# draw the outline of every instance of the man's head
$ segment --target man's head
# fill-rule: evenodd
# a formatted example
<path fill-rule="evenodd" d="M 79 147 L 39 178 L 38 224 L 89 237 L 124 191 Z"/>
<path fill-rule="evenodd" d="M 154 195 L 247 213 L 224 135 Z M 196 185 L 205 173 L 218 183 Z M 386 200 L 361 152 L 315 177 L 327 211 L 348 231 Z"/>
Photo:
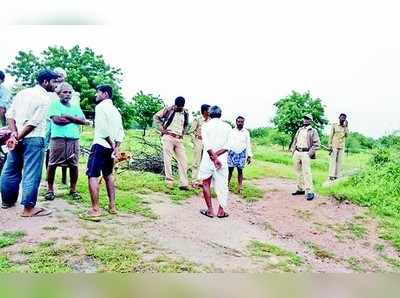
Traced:
<path fill-rule="evenodd" d="M 218 106 L 213 106 L 209 108 L 209 115 L 211 119 L 217 118 L 221 118 L 222 114 L 222 111 L 220 107 Z"/>
<path fill-rule="evenodd" d="M 305 116 L 304 114 L 303 121 L 304 126 L 308 126 L 311 125 L 312 121 L 313 123 L 313 118 L 311 114 L 306 114 Z"/>
<path fill-rule="evenodd" d="M 238 130 L 242 130 L 244 126 L 245 118 L 241 116 L 238 116 L 236 119 L 236 125 L 238 129 Z"/>
<path fill-rule="evenodd" d="M 109 85 L 101 85 L 96 88 L 97 93 L 96 94 L 96 102 L 98 103 L 106 99 L 110 99 L 112 98 L 113 90 L 111 86 Z"/>
<path fill-rule="evenodd" d="M 3 71 L 0 70 L 0 84 L 2 84 L 3 83 L 5 79 L 5 75 Z"/>
<path fill-rule="evenodd" d="M 56 68 L 55 67 L 53 71 L 58 75 L 58 78 L 56 80 L 56 84 L 58 85 L 64 82 L 65 82 L 66 78 L 67 78 L 67 74 L 65 70 L 59 67 Z"/>
<path fill-rule="evenodd" d="M 342 126 L 347 119 L 347 115 L 343 113 L 341 115 L 340 113 L 339 120 L 339 121 Z"/>
<path fill-rule="evenodd" d="M 55 90 L 58 95 L 60 99 L 61 103 L 66 104 L 64 105 L 68 104 L 72 97 L 72 95 L 73 89 L 71 85 L 65 82 L 63 82 L 57 86 L 56 90 Z"/>
<path fill-rule="evenodd" d="M 201 107 L 201 113 L 204 118 L 208 118 L 209 117 L 209 113 L 210 105 L 206 104 L 203 104 Z"/>
<path fill-rule="evenodd" d="M 54 92 L 55 89 L 57 85 L 56 80 L 58 79 L 58 75 L 54 72 L 52 70 L 46 69 L 44 69 L 40 71 L 37 76 L 37 80 L 38 84 L 42 87 L 48 92 Z"/>
<path fill-rule="evenodd" d="M 185 98 L 184 98 L 180 96 L 175 99 L 175 110 L 178 112 L 182 112 L 184 108 L 185 104 Z"/>

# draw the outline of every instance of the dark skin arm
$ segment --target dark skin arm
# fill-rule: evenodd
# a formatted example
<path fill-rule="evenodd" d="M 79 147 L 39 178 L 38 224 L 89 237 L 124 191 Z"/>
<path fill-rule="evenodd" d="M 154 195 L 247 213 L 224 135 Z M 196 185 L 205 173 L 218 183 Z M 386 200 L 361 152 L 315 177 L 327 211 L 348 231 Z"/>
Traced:
<path fill-rule="evenodd" d="M 80 125 L 85 125 L 87 124 L 86 119 L 72 116 L 67 115 L 63 115 L 63 117 L 70 121 L 70 123 L 72 123 Z"/>
<path fill-rule="evenodd" d="M 71 123 L 72 122 L 65 117 L 63 116 L 54 116 L 50 118 L 52 119 L 52 120 L 55 124 L 63 126 Z"/>
<path fill-rule="evenodd" d="M 212 150 L 208 150 L 207 152 L 209 155 L 212 162 L 213 160 L 214 166 L 215 164 L 216 169 L 220 169 L 222 167 L 222 163 L 219 161 L 218 157 L 223 154 L 227 152 L 229 150 L 223 149 L 221 149 L 215 152 Z"/>

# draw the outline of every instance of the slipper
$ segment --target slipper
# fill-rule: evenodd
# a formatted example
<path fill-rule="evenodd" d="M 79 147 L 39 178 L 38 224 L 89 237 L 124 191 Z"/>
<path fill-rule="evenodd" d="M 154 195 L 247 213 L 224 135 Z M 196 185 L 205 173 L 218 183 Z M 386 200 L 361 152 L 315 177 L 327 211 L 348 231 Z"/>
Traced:
<path fill-rule="evenodd" d="M 77 216 L 80 218 L 80 219 L 94 222 L 100 222 L 101 220 L 100 216 L 95 216 L 88 214 L 81 214 Z"/>
<path fill-rule="evenodd" d="M 11 205 L 10 205 L 3 203 L 2 202 L 1 208 L 3 209 L 7 209 L 11 208 L 15 206 L 15 204 Z"/>
<path fill-rule="evenodd" d="M 45 194 L 44 199 L 48 201 L 53 201 L 55 199 L 55 195 L 54 192 L 49 191 Z"/>
<path fill-rule="evenodd" d="M 200 211 L 201 214 L 206 216 L 210 218 L 211 218 L 215 217 L 208 214 L 208 210 L 203 209 L 201 210 Z"/>
<path fill-rule="evenodd" d="M 81 199 L 81 195 L 77 192 L 70 192 L 69 194 L 73 200 L 79 200 Z"/>
<path fill-rule="evenodd" d="M 113 215 L 117 215 L 118 213 L 118 211 L 114 211 L 110 209 L 106 210 L 110 213 L 109 214 Z"/>
<path fill-rule="evenodd" d="M 25 215 L 21 214 L 21 217 L 38 217 L 47 216 L 51 214 L 52 212 L 53 211 L 43 208 L 39 208 L 39 210 L 31 215 Z"/>
<path fill-rule="evenodd" d="M 216 216 L 219 218 L 225 218 L 229 217 L 229 214 L 225 212 L 224 213 L 222 216 L 218 215 Z"/>

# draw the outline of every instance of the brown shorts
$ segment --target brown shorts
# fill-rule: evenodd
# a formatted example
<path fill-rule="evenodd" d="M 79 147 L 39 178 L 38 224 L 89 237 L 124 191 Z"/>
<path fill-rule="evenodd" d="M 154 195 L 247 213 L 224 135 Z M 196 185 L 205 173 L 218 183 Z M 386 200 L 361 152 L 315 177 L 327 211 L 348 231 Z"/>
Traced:
<path fill-rule="evenodd" d="M 78 166 L 79 162 L 80 149 L 79 140 L 74 139 L 60 138 L 52 138 L 50 141 L 50 146 L 49 165 L 70 166 Z"/>

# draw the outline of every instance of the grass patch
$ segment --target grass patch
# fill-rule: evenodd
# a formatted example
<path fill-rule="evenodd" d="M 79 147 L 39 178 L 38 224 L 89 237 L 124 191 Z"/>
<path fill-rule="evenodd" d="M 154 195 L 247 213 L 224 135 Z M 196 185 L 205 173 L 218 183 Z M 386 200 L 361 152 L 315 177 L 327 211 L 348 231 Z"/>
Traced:
<path fill-rule="evenodd" d="M 332 260 L 336 259 L 336 258 L 335 254 L 327 251 L 321 247 L 314 243 L 310 242 L 305 242 L 306 246 L 312 251 L 316 258 L 323 260 Z"/>
<path fill-rule="evenodd" d="M 394 268 L 400 270 L 400 260 L 392 258 L 387 256 L 383 256 L 382 258 L 389 264 Z"/>
<path fill-rule="evenodd" d="M 348 266 L 348 268 L 352 270 L 357 272 L 362 273 L 366 272 L 362 265 L 362 261 L 355 257 L 351 257 L 347 259 L 346 258 L 346 262 Z"/>
<path fill-rule="evenodd" d="M 28 257 L 28 265 L 29 267 L 28 272 L 37 273 L 63 273 L 72 272 L 72 268 L 68 263 L 70 256 L 74 254 L 74 249 L 71 247 L 56 247 L 54 241 L 46 241 L 39 244 L 38 248 L 25 248 L 20 252 Z"/>
<path fill-rule="evenodd" d="M 254 257 L 269 260 L 273 257 L 277 257 L 277 262 L 273 263 L 268 263 L 267 268 L 270 269 L 276 269 L 280 271 L 291 272 L 295 271 L 295 268 L 305 264 L 301 257 L 294 253 L 283 249 L 278 246 L 271 244 L 265 243 L 258 241 L 251 241 L 247 248 L 248 248 L 251 256 Z"/>
<path fill-rule="evenodd" d="M 382 244 L 377 244 L 374 246 L 374 250 L 378 252 L 379 253 L 383 253 L 385 250 L 385 246 Z"/>
<path fill-rule="evenodd" d="M 14 266 L 6 255 L 0 255 L 0 273 L 14 273 L 19 272 L 17 267 Z"/>
<path fill-rule="evenodd" d="M 2 248 L 13 245 L 20 239 L 24 237 L 26 235 L 24 231 L 15 231 L 13 232 L 5 232 L 1 233 L 0 238 L 0 248 Z"/>
<path fill-rule="evenodd" d="M 195 264 L 191 262 L 188 262 L 184 260 L 173 260 L 168 257 L 164 256 L 159 256 L 152 260 L 152 262 L 156 265 L 153 265 L 158 273 L 198 273 L 207 272 L 203 270 L 202 270 Z"/>
<path fill-rule="evenodd" d="M 362 239 L 363 239 L 367 233 L 367 231 L 365 227 L 360 224 L 355 223 L 351 222 L 347 223 L 348 230 L 357 238 Z"/>

